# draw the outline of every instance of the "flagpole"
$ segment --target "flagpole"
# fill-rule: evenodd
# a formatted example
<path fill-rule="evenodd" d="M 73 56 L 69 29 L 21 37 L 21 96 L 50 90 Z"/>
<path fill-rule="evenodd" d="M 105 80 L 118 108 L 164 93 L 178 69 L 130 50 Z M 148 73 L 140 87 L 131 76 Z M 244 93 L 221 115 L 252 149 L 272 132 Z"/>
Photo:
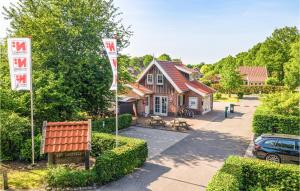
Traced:
<path fill-rule="evenodd" d="M 118 86 L 116 89 L 116 94 L 115 92 L 116 96 L 115 94 L 116 108 L 116 147 L 118 147 L 118 96 L 117 98 L 118 92 Z"/>
<path fill-rule="evenodd" d="M 32 75 L 32 62 L 31 60 L 30 69 L 30 97 L 31 113 L 31 129 L 32 145 L 32 164 L 35 164 L 35 153 L 34 150 L 35 152 L 34 133 L 34 129 L 33 112 L 33 85 L 32 78 L 33 80 Z M 30 39 L 30 48 L 31 46 L 31 37 L 29 37 Z M 31 50 L 30 53 L 30 59 L 32 59 L 31 56 Z"/>

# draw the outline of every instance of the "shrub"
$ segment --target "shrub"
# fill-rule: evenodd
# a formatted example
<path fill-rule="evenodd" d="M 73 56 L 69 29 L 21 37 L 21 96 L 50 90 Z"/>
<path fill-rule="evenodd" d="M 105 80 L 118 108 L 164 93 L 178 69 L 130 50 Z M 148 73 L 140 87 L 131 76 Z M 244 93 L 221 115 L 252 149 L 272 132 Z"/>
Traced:
<path fill-rule="evenodd" d="M 108 133 L 111 133 L 115 131 L 115 118 L 113 117 L 109 117 L 111 118 L 106 118 L 93 121 L 92 124 L 93 131 Z M 130 114 L 124 114 L 119 116 L 118 125 L 119 125 L 118 128 L 121 129 L 127 128 L 130 127 L 132 120 L 132 115 Z"/>
<path fill-rule="evenodd" d="M 93 133 L 92 138 L 92 155 L 97 157 L 96 160 L 95 165 L 92 170 L 77 170 L 59 166 L 59 167 L 51 169 L 48 174 L 47 180 L 49 187 L 60 188 L 77 187 L 81 187 L 90 185 L 94 183 L 101 184 L 106 183 L 121 177 L 131 172 L 136 168 L 140 166 L 144 163 L 146 159 L 148 154 L 147 145 L 145 141 L 138 139 L 118 136 L 119 143 L 119 147 L 114 148 L 115 140 L 115 136 L 110 134 L 102 133 Z"/>
<path fill-rule="evenodd" d="M 49 187 L 56 188 L 80 187 L 88 186 L 92 184 L 94 180 L 94 176 L 92 171 L 90 170 L 80 170 L 69 168 L 70 167 L 57 166 L 57 167 L 49 169 L 46 177 L 47 181 Z"/>
<path fill-rule="evenodd" d="M 218 92 L 218 93 L 215 94 L 215 98 L 217 99 L 221 99 L 222 98 L 222 94 Z"/>
<path fill-rule="evenodd" d="M 230 156 L 225 162 L 223 166 L 214 176 L 209 183 L 207 189 L 209 191 L 216 191 L 255 190 L 298 190 L 299 186 L 300 170 L 297 165 L 282 164 L 274 163 L 266 161 L 256 159 L 237 157 L 239 156 Z"/>
<path fill-rule="evenodd" d="M 259 135 L 265 133 L 273 133 L 292 134 L 296 134 L 296 135 L 300 134 L 300 127 L 299 123 L 300 121 L 298 116 L 288 116 L 276 114 L 274 114 L 264 109 L 260 107 L 255 111 L 252 124 L 253 128 L 253 132 L 257 135 Z"/>
<path fill-rule="evenodd" d="M 300 123 L 299 110 L 299 100 L 300 96 L 297 94 L 289 92 L 283 92 L 281 93 L 270 94 L 262 99 L 262 104 L 255 111 L 252 124 L 253 124 L 253 131 L 258 135 L 265 133 L 273 133 L 294 134 L 300 134 L 300 128 L 299 121 Z"/>
<path fill-rule="evenodd" d="M 99 155 L 103 154 L 104 151 L 111 150 L 115 147 L 116 142 L 115 140 L 115 136 L 113 136 L 110 134 L 100 133 L 96 133 L 96 132 L 92 134 L 92 148 L 91 155 L 95 157 L 99 156 Z M 124 141 L 119 142 L 119 146 L 126 144 Z M 122 138 L 121 140 L 123 140 Z"/>
<path fill-rule="evenodd" d="M 145 141 L 139 139 L 120 137 L 119 142 L 124 145 L 113 149 L 105 151 L 101 155 L 97 157 L 95 165 L 93 169 L 96 176 L 96 180 L 98 184 L 102 184 L 111 181 L 115 180 L 131 172 L 136 168 L 140 166 L 144 163 L 146 159 L 148 154 L 147 145 Z M 111 139 L 115 139 L 113 135 L 110 135 Z M 98 136 L 102 136 L 100 133 Z"/>
<path fill-rule="evenodd" d="M 244 95 L 244 93 L 243 92 L 239 92 L 237 93 L 238 99 L 242 99 Z"/>
<path fill-rule="evenodd" d="M 266 84 L 269 85 L 276 86 L 281 85 L 280 81 L 276 78 L 272 77 L 270 77 L 266 80 Z"/>
<path fill-rule="evenodd" d="M 263 85 L 265 86 L 253 86 L 241 85 L 240 88 L 232 90 L 232 92 L 230 93 L 237 94 L 238 92 L 242 92 L 245 94 L 254 94 L 263 93 L 267 94 L 272 93 L 283 91 L 285 91 L 287 88 L 283 86 Z M 213 88 L 221 93 L 227 93 L 224 89 L 220 84 L 212 84 L 212 88 Z"/>
<path fill-rule="evenodd" d="M 286 91 L 285 92 L 281 92 L 273 94 L 265 95 L 267 96 L 262 99 L 262 107 L 269 112 L 276 114 L 287 115 L 299 116 L 299 104 L 300 94 L 298 93 L 294 93 Z"/>
<path fill-rule="evenodd" d="M 26 140 L 21 149 L 20 154 L 20 160 L 27 161 L 27 162 L 32 160 L 32 139 L 30 138 Z M 36 135 L 34 139 L 35 157 L 35 161 L 37 161 L 45 157 L 45 156 L 40 154 L 41 139 L 41 135 Z"/>
<path fill-rule="evenodd" d="M 27 137 L 29 137 L 30 133 L 30 124 L 27 118 L 22 117 L 15 113 L 11 112 L 0 111 L 1 127 L 0 125 L 1 143 L 1 148 L 0 152 L 1 160 L 14 160 L 19 159 L 20 151 L 22 145 Z"/>

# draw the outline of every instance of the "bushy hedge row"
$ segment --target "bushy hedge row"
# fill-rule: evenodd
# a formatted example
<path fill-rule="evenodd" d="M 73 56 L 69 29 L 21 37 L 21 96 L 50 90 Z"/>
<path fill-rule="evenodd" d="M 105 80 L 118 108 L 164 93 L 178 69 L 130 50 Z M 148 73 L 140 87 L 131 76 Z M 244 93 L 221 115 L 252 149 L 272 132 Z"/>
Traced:
<path fill-rule="evenodd" d="M 127 174 L 132 172 L 136 168 L 142 165 L 145 161 L 148 155 L 148 151 L 146 142 L 142 140 L 138 139 L 128 138 L 123 137 L 119 141 L 122 146 L 115 148 L 111 150 L 104 151 L 103 155 L 98 156 L 93 170 L 95 171 L 96 177 L 96 182 L 101 184 L 106 183 L 110 181 L 115 180 Z M 114 135 L 111 135 L 111 138 L 114 139 Z M 102 134 L 98 136 L 103 136 Z"/>
<path fill-rule="evenodd" d="M 287 89 L 283 86 L 270 86 L 272 85 L 255 86 L 256 85 L 252 86 L 243 85 L 238 89 L 234 90 L 230 93 L 237 94 L 241 92 L 245 94 L 250 94 L 267 93 L 265 94 L 272 93 L 286 90 Z M 212 88 L 213 88 L 219 92 L 223 93 L 227 93 L 222 87 L 220 84 L 212 84 Z"/>
<path fill-rule="evenodd" d="M 114 148 L 115 142 L 115 136 L 110 134 L 102 133 L 93 133 L 92 138 L 92 155 L 96 157 L 96 161 L 94 167 L 90 170 L 80 170 L 72 169 L 65 167 L 59 167 L 51 169 L 48 174 L 47 178 L 48 186 L 55 188 L 82 187 L 91 185 L 95 183 L 99 185 L 115 180 L 133 171 L 144 163 L 148 155 L 148 151 L 146 142 L 139 139 L 123 137 L 119 136 L 119 147 Z"/>
<path fill-rule="evenodd" d="M 262 107 L 258 107 L 254 114 L 252 125 L 253 127 L 253 132 L 258 135 L 265 133 L 273 133 L 290 134 L 294 134 L 296 135 L 300 134 L 300 126 L 299 124 L 300 120 L 299 116 L 295 116 L 289 115 L 285 116 L 285 115 L 274 114 L 270 112 L 265 111 Z"/>
<path fill-rule="evenodd" d="M 240 157 L 236 156 L 230 156 L 225 162 L 222 168 L 217 172 L 209 183 L 206 191 L 228 191 L 251 190 L 280 190 L 284 191 L 291 190 L 298 190 L 300 185 L 300 168 L 296 165 L 282 164 L 274 163 L 257 159 L 245 158 Z"/>
<path fill-rule="evenodd" d="M 94 120 L 92 123 L 93 131 L 108 133 L 114 132 L 115 130 L 115 117 L 111 117 L 109 118 L 105 118 L 97 120 Z M 118 121 L 119 128 L 117 129 L 122 129 L 130 127 L 132 120 L 132 115 L 130 114 L 123 114 L 119 116 Z"/>

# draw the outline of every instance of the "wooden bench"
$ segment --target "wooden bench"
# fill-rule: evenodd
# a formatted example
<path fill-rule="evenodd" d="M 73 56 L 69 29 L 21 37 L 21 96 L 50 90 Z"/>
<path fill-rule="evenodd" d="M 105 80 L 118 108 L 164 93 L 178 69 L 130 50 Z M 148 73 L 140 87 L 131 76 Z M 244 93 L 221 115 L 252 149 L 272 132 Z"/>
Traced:
<path fill-rule="evenodd" d="M 161 126 L 165 127 L 165 121 L 163 121 L 161 117 L 157 116 L 151 116 L 150 125 L 151 126 Z"/>
<path fill-rule="evenodd" d="M 189 129 L 189 125 L 188 125 L 186 120 L 182 118 L 178 118 L 174 119 L 174 121 L 172 127 L 176 128 L 176 130 L 179 130 L 180 126 L 181 127 L 188 130 Z"/>

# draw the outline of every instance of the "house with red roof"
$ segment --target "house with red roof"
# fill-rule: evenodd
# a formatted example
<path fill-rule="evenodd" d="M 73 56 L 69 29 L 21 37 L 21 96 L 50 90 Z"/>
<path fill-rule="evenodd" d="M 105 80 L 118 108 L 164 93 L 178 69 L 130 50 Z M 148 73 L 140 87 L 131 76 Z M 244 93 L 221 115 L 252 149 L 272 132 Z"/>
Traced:
<path fill-rule="evenodd" d="M 256 85 L 260 86 L 265 85 L 265 83 L 268 77 L 268 72 L 266 67 L 256 66 L 240 66 L 239 68 L 239 72 L 241 75 L 243 79 L 244 83 L 244 85 Z"/>
<path fill-rule="evenodd" d="M 213 110 L 213 94 L 215 90 L 198 81 L 196 78 L 199 74 L 196 70 L 190 69 L 180 62 L 168 61 L 163 61 L 153 60 L 148 66 L 140 75 L 135 83 L 126 85 L 129 89 L 126 96 L 137 98 L 136 110 L 139 115 L 148 115 L 150 114 L 164 116 L 176 116 L 180 108 L 188 108 L 192 110 L 197 114 L 201 114 L 202 115 Z"/>

